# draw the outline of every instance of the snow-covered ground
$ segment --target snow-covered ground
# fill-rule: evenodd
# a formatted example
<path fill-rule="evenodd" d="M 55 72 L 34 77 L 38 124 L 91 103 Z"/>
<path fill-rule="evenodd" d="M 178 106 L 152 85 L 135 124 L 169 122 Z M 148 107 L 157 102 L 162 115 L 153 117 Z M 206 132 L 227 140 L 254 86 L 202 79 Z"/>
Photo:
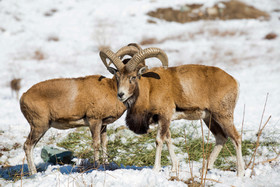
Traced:
<path fill-rule="evenodd" d="M 18 101 L 11 95 L 10 82 L 13 78 L 22 78 L 20 95 L 37 82 L 52 78 L 69 77 L 76 77 L 95 74 L 100 74 L 111 77 L 102 64 L 98 54 L 100 46 L 109 46 L 115 51 L 123 46 L 133 42 L 140 43 L 143 39 L 154 38 L 165 42 L 148 45 L 142 47 L 160 47 L 168 54 L 170 66 L 193 63 L 198 64 L 213 65 L 223 68 L 240 82 L 240 94 L 235 115 L 235 123 L 237 128 L 241 130 L 243 115 L 243 109 L 245 104 L 245 118 L 243 139 L 257 140 L 255 135 L 258 130 L 267 94 L 268 98 L 263 119 L 263 123 L 271 115 L 271 119 L 263 132 L 263 136 L 279 143 L 280 131 L 280 6 L 279 0 L 242 0 L 245 2 L 269 13 L 271 17 L 269 21 L 258 20 L 200 21 L 183 24 L 155 19 L 148 16 L 146 12 L 161 7 L 170 7 L 178 8 L 187 3 L 204 3 L 205 7 L 213 5 L 217 0 L 125 0 L 120 1 L 108 0 L 39 0 L 1 0 L 0 5 L 0 129 L 0 149 L 8 148 L 12 151 L 3 151 L 0 159 L 1 167 L 9 165 L 16 167 L 22 164 L 24 157 L 22 146 L 29 132 L 29 125 L 21 113 Z M 86 173 L 63 172 L 68 166 L 49 166 L 46 171 L 16 182 L 8 181 L 3 177 L 0 178 L 0 186 L 92 186 L 186 186 L 186 184 L 176 181 L 169 181 L 171 168 L 167 167 L 160 173 L 155 173 L 150 169 L 125 168 L 112 171 L 94 171 Z M 207 178 L 219 181 L 220 183 L 208 181 L 208 183 L 217 186 L 280 186 L 280 163 L 279 159 L 271 163 L 259 164 L 255 166 L 255 175 L 250 179 L 251 170 L 247 169 L 245 178 L 237 178 L 236 173 L 214 169 L 208 174 Z M 34 151 L 35 164 L 43 163 L 40 157 L 40 150 L 51 137 L 56 137 L 57 141 L 65 137 L 70 130 L 62 131 L 51 128 L 38 144 Z M 185 160 L 181 160 L 180 178 L 186 180 L 190 178 L 189 167 Z M 265 153 L 256 160 L 261 161 L 275 157 L 277 153 L 261 150 Z M 271 32 L 277 33 L 278 37 L 273 40 L 264 40 L 265 35 Z M 194 162 L 194 174 L 199 176 L 200 162 Z M 112 127 L 124 125 L 123 117 L 112 125 Z M 161 64 L 156 60 L 149 60 L 147 65 L 152 66 Z M 156 24 L 147 23 L 147 19 L 154 20 Z M 18 142 L 20 147 L 16 149 L 11 148 Z M 172 122 L 172 126 L 177 126 L 180 122 Z M 280 147 L 275 149 L 279 153 Z M 60 171 L 53 169 L 58 167 Z M 0 172 L 4 171 L 3 167 Z"/>

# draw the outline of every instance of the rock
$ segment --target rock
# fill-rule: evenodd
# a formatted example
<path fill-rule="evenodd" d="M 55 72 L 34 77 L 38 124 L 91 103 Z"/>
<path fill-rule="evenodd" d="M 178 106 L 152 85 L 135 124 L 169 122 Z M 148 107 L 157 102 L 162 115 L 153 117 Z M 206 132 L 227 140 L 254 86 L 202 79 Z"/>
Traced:
<path fill-rule="evenodd" d="M 73 157 L 73 153 L 71 151 L 67 151 L 56 148 L 50 147 L 48 146 L 44 146 L 41 152 L 41 158 L 45 161 L 43 162 L 48 162 L 52 164 L 70 164 Z"/>
<path fill-rule="evenodd" d="M 275 39 L 277 36 L 277 34 L 276 34 L 272 32 L 273 33 L 268 33 L 265 37 L 265 39 L 270 40 Z"/>

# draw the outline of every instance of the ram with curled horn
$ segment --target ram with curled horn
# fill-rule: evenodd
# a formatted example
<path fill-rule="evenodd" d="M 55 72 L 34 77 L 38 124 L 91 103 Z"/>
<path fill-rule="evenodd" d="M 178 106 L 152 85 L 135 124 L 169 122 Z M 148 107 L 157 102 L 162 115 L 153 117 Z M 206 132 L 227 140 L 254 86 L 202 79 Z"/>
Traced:
<path fill-rule="evenodd" d="M 115 54 L 115 53 L 108 48 L 105 48 L 100 51 L 100 56 L 103 63 L 107 69 L 110 73 L 114 74 L 118 71 L 120 71 L 125 68 L 125 63 L 126 65 L 128 61 L 131 61 L 131 58 L 127 59 L 121 60 L 125 55 L 128 55 L 132 57 L 135 54 L 139 51 L 143 50 L 142 49 L 139 45 L 135 43 L 131 43 L 125 48 L 126 52 L 125 53 L 120 50 Z M 145 64 L 145 60 L 141 60 L 137 65 L 143 67 L 147 67 Z M 116 68 L 110 67 L 110 64 L 114 64 Z M 109 59 L 109 63 L 107 63 L 106 59 Z M 127 65 L 130 66 L 132 65 Z"/>
<path fill-rule="evenodd" d="M 115 78 L 106 78 L 100 75 L 93 75 L 84 77 L 67 79 L 63 78 L 44 81 L 32 86 L 27 92 L 23 94 L 20 100 L 20 104 L 21 110 L 30 125 L 31 130 L 24 145 L 29 171 L 30 174 L 35 174 L 37 171 L 33 159 L 32 151 L 37 143 L 49 128 L 66 129 L 84 126 L 89 126 L 93 139 L 94 159 L 97 163 L 99 160 L 99 149 L 101 144 L 102 146 L 103 157 L 106 161 L 106 150 L 107 144 L 106 125 L 111 123 L 118 119 L 123 114 L 126 109 L 123 103 L 116 98 L 117 92 L 117 84 Z M 117 58 L 126 55 L 132 56 L 140 50 L 136 47 L 132 45 L 121 48 L 115 55 Z M 118 70 L 124 64 L 120 59 L 120 64 L 115 65 Z"/>
<path fill-rule="evenodd" d="M 172 165 L 172 171 L 178 172 L 178 163 L 171 140 L 171 134 L 169 127 L 172 120 L 184 119 L 191 120 L 203 120 L 214 136 L 216 140 L 216 144 L 207 162 L 208 169 L 212 169 L 215 161 L 218 155 L 228 138 L 230 138 L 235 146 L 237 158 L 237 176 L 244 176 L 244 163 L 241 150 L 241 137 L 234 125 L 234 110 L 238 98 L 239 88 L 238 82 L 230 75 L 218 67 L 199 65 L 184 65 L 167 68 L 168 62 L 168 58 L 163 50 L 156 48 L 147 48 L 138 52 L 132 58 L 124 67 L 115 73 L 117 81 L 118 89 L 117 98 L 127 106 L 126 125 L 133 131 L 138 134 L 142 134 L 147 133 L 150 123 L 157 123 L 158 127 L 156 139 L 156 152 L 154 170 L 159 171 L 161 167 L 161 155 L 163 143 L 166 142 L 171 157 Z M 158 67 L 147 70 L 147 68 L 139 66 L 140 62 L 150 57 L 156 57 L 161 61 L 164 67 Z"/>

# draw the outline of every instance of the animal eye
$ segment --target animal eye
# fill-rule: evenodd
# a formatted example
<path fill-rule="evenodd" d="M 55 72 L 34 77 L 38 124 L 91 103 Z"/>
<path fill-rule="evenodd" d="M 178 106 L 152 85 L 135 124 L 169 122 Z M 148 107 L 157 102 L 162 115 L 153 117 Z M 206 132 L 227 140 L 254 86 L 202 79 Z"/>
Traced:
<path fill-rule="evenodd" d="M 130 76 L 130 81 L 134 81 L 136 78 L 136 76 L 132 76 L 131 78 Z"/>
<path fill-rule="evenodd" d="M 133 76 L 129 78 L 129 81 L 130 83 L 136 79 L 136 76 Z"/>

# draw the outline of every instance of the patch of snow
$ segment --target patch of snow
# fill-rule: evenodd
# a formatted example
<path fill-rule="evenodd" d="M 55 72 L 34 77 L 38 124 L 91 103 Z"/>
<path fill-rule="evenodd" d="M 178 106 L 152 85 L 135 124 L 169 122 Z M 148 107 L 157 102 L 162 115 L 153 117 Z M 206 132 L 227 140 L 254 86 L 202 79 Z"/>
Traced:
<path fill-rule="evenodd" d="M 164 42 L 143 46 L 144 48 L 152 46 L 164 49 L 167 53 L 171 66 L 194 63 L 219 66 L 235 77 L 240 82 L 240 95 L 235 112 L 235 122 L 237 129 L 241 130 L 243 115 L 243 109 L 245 104 L 245 118 L 243 139 L 255 141 L 260 122 L 267 93 L 269 93 L 263 120 L 263 124 L 271 114 L 270 120 L 263 133 L 262 141 L 269 140 L 279 142 L 280 128 L 280 84 L 280 26 L 279 21 L 280 13 L 274 10 L 280 7 L 279 0 L 243 0 L 245 2 L 267 12 L 272 16 L 269 21 L 257 20 L 201 21 L 184 24 L 169 22 L 148 17 L 147 12 L 162 7 L 172 7 L 177 8 L 188 3 L 203 3 L 203 7 L 210 7 L 219 0 L 201 0 L 197 1 L 177 0 L 172 1 L 146 0 L 139 1 L 125 0 L 116 2 L 112 0 L 71 0 L 57 1 L 53 0 L 27 1 L 8 0 L 0 2 L 0 88 L 0 149 L 5 147 L 12 150 L 1 152 L 0 164 L 6 163 L 12 165 L 12 169 L 20 171 L 24 157 L 22 146 L 29 132 L 29 125 L 20 110 L 19 103 L 11 94 L 9 81 L 14 78 L 22 78 L 22 87 L 20 91 L 20 95 L 36 83 L 47 79 L 63 77 L 77 77 L 95 74 L 100 74 L 112 77 L 103 66 L 99 57 L 99 47 L 108 45 L 114 51 L 127 44 L 133 42 L 139 43 L 145 38 L 152 38 Z M 30 177 L 26 177 L 16 182 L 5 180 L 2 174 L 6 171 L 1 164 L 0 173 L 0 185 L 7 186 L 151 186 L 187 186 L 183 182 L 167 180 L 171 177 L 170 167 L 164 167 L 162 172 L 156 173 L 149 168 L 138 168 L 134 166 L 124 166 L 116 170 L 108 171 L 93 170 L 85 173 L 71 172 L 73 166 L 46 166 L 46 170 Z M 207 177 L 218 181 L 221 183 L 207 181 L 207 185 L 222 186 L 280 186 L 279 176 L 280 172 L 279 158 L 271 163 L 257 164 L 254 169 L 254 174 L 251 179 L 251 170 L 247 169 L 244 178 L 236 178 L 236 172 L 225 171 L 214 169 L 208 173 Z M 43 163 L 39 153 L 43 147 L 53 136 L 58 141 L 62 140 L 71 130 L 62 130 L 50 129 L 40 141 L 34 150 L 34 159 L 37 166 Z M 182 120 L 171 122 L 171 128 L 181 128 L 186 130 L 186 134 L 194 138 L 201 137 L 200 122 L 192 122 L 197 126 L 197 130 L 184 126 L 191 123 Z M 180 166 L 179 179 L 186 180 L 190 178 L 189 163 L 183 159 L 186 155 L 180 155 Z M 276 153 L 261 146 L 258 151 L 263 155 L 257 158 L 258 163 L 276 157 Z M 195 176 L 200 176 L 201 162 L 193 162 L 193 172 Z M 114 129 L 125 124 L 124 116 L 110 126 Z M 264 40 L 265 35 L 271 32 L 277 33 L 278 37 L 273 40 Z M 159 65 L 158 60 L 151 59 L 146 62 L 150 67 Z M 127 134 L 109 135 L 109 139 L 113 139 L 117 136 L 123 136 L 122 141 L 125 142 L 125 137 L 131 135 Z M 147 19 L 153 19 L 157 24 L 148 24 Z M 12 148 L 15 143 L 19 143 L 21 147 L 16 149 Z M 26 160 L 23 170 L 27 170 Z M 50 40 L 57 37 L 57 41 Z M 279 146 L 275 149 L 279 152 Z M 151 148 L 150 143 L 147 148 Z"/>

